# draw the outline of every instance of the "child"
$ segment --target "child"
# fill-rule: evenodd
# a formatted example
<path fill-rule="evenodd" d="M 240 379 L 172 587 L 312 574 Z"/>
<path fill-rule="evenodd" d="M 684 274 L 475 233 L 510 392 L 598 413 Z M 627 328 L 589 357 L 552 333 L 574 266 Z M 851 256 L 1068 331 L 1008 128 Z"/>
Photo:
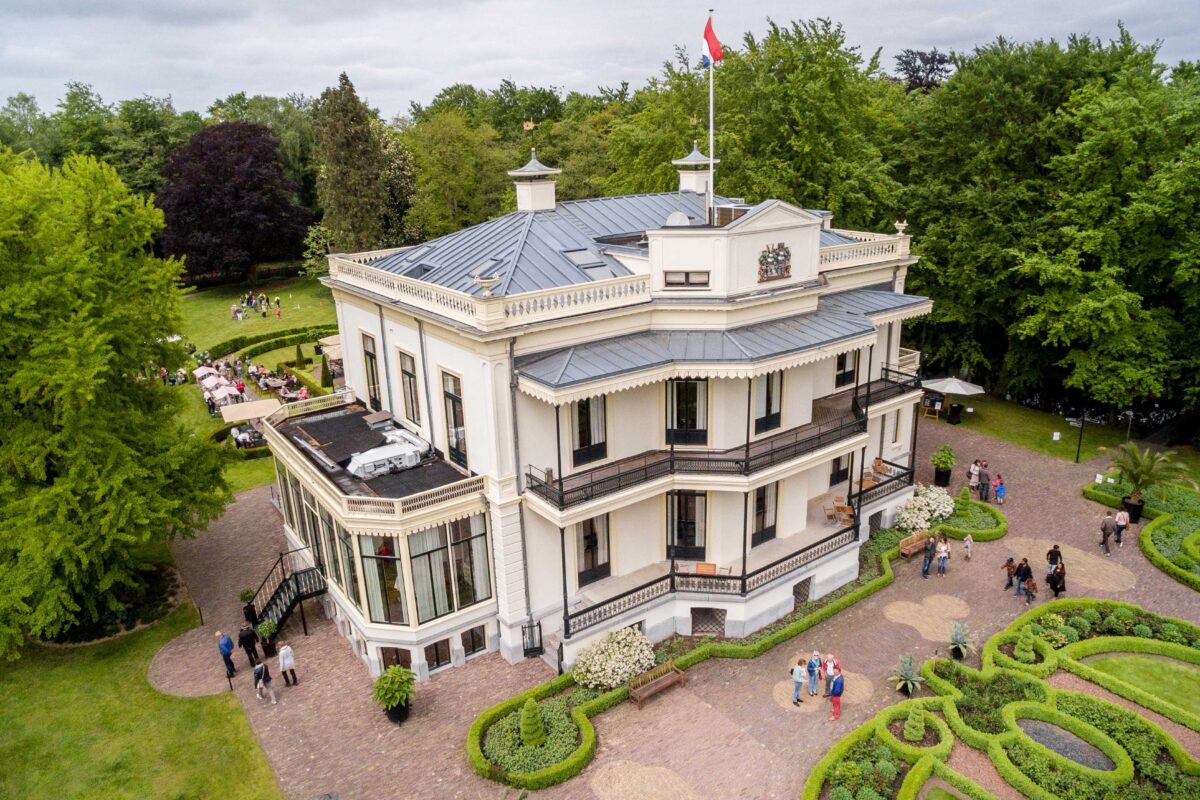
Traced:
<path fill-rule="evenodd" d="M 1006 561 L 1002 568 L 1007 573 L 1007 582 L 1004 588 L 1006 590 L 1014 586 L 1014 577 L 1017 567 L 1014 558 L 1009 557 Z"/>
<path fill-rule="evenodd" d="M 1004 505 L 1006 493 L 1006 487 L 1003 478 L 998 474 L 997 476 L 995 490 L 995 497 L 998 505 Z"/>
<path fill-rule="evenodd" d="M 1023 585 L 1023 589 L 1026 599 L 1026 605 L 1030 605 L 1036 597 L 1037 591 L 1037 585 L 1032 575 L 1030 575 L 1025 581 Z"/>
<path fill-rule="evenodd" d="M 969 562 L 971 560 L 973 540 L 973 537 L 968 533 L 964 539 L 964 555 L 965 561 Z"/>

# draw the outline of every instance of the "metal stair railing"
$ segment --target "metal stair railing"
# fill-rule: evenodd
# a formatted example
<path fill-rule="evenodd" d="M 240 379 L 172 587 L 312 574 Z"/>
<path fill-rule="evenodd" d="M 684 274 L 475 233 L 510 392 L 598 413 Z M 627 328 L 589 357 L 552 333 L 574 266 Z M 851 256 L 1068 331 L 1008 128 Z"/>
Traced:
<path fill-rule="evenodd" d="M 304 627 L 307 636 L 307 625 L 301 602 L 306 599 L 323 594 L 327 591 L 325 579 L 318 565 L 309 565 L 309 559 L 304 557 L 310 548 L 303 547 L 281 553 L 256 592 L 252 602 L 255 613 L 255 625 L 267 620 L 274 622 L 278 629 L 282 629 L 293 611 L 299 606 Z"/>

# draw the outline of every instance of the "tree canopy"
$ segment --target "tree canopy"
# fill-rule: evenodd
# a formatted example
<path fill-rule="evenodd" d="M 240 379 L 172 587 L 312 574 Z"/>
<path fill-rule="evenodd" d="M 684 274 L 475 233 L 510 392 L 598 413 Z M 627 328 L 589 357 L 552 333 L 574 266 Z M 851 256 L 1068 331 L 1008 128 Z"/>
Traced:
<path fill-rule="evenodd" d="M 152 257 L 149 245 L 162 224 L 162 213 L 123 186 L 114 170 L 90 157 L 70 156 L 58 170 L 0 148 L 0 428 L 6 432 L 0 439 L 0 655 L 13 658 L 25 636 L 51 637 L 83 619 L 93 620 L 116 605 L 118 591 L 141 582 L 140 555 L 145 549 L 193 532 L 218 514 L 228 498 L 221 475 L 222 452 L 208 441 L 187 435 L 176 420 L 175 395 L 158 381 L 140 378 L 150 365 L 174 366 L 183 359 L 179 346 L 167 340 L 179 327 L 178 262 Z"/>
<path fill-rule="evenodd" d="M 185 145 L 173 151 L 163 172 L 165 182 L 156 203 L 163 210 L 167 226 L 162 242 L 167 254 L 184 256 L 186 272 L 190 281 L 246 279 L 253 283 L 253 269 L 260 262 L 299 256 L 310 213 L 294 202 L 298 187 L 286 174 L 279 140 L 267 126 L 245 122 L 223 122 L 201 129 Z"/>

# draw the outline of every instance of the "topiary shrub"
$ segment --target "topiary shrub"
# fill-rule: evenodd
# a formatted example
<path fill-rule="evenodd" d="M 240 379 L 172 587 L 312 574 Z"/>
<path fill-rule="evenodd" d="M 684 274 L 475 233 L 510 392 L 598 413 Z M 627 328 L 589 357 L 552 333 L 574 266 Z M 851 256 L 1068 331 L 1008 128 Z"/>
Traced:
<path fill-rule="evenodd" d="M 1131 609 L 1123 607 L 1116 607 L 1112 613 L 1124 622 L 1133 622 L 1137 617 Z"/>
<path fill-rule="evenodd" d="M 854 800 L 854 796 L 852 792 L 844 786 L 835 786 L 830 791 L 829 796 L 830 800 Z"/>
<path fill-rule="evenodd" d="M 858 762 L 858 766 L 861 774 L 865 780 L 870 780 L 870 779 L 874 772 L 874 765 L 872 761 L 867 759 L 863 759 Z"/>
<path fill-rule="evenodd" d="M 528 698 L 523 706 L 521 711 L 519 725 L 521 739 L 524 745 L 531 748 L 538 747 L 545 743 L 547 737 L 544 723 L 540 715 L 537 704 L 533 698 Z"/>
<path fill-rule="evenodd" d="M 1149 626 L 1142 624 L 1136 624 L 1132 631 L 1135 636 L 1143 638 L 1153 638 L 1153 632 Z"/>
<path fill-rule="evenodd" d="M 580 653 L 572 670 L 572 674 L 579 685 L 594 689 L 612 689 L 625 683 L 631 678 L 654 667 L 655 660 L 653 647 L 647 637 L 635 628 L 630 627 L 613 631 L 604 639 L 586 647 Z"/>
<path fill-rule="evenodd" d="M 883 796 L 873 788 L 869 786 L 862 786 L 855 795 L 855 800 L 886 800 Z"/>
<path fill-rule="evenodd" d="M 876 765 L 876 773 L 886 784 L 890 784 L 894 781 L 898 774 L 899 770 L 895 763 L 889 760 L 879 761 Z"/>
<path fill-rule="evenodd" d="M 908 713 L 903 730 L 903 738 L 909 742 L 918 742 L 924 739 L 926 731 L 926 727 L 925 714 L 924 710 L 918 707 L 914 707 Z"/>
<path fill-rule="evenodd" d="M 321 386 L 325 388 L 333 388 L 333 376 L 330 370 L 327 356 L 322 353 L 321 366 Z"/>
<path fill-rule="evenodd" d="M 1108 635 L 1122 636 L 1128 632 L 1125 621 L 1119 618 L 1114 614 L 1110 614 L 1102 620 L 1100 627 L 1100 631 Z"/>
<path fill-rule="evenodd" d="M 887 745 L 881 744 L 874 749 L 874 760 L 877 765 L 885 762 L 889 762 L 893 760 L 893 754 L 890 748 Z"/>
<path fill-rule="evenodd" d="M 1068 638 L 1061 632 L 1059 628 L 1046 628 L 1041 633 L 1040 638 L 1047 642 L 1052 647 L 1056 649 L 1068 644 Z"/>
<path fill-rule="evenodd" d="M 1072 628 L 1076 630 L 1081 638 L 1087 637 L 1092 628 L 1092 624 L 1084 615 L 1076 615 L 1069 618 L 1068 623 Z"/>
<path fill-rule="evenodd" d="M 1101 614 L 1096 608 L 1087 608 L 1082 611 L 1080 615 L 1088 621 L 1093 627 L 1102 620 Z"/>
<path fill-rule="evenodd" d="M 1028 664 L 1032 664 L 1036 662 L 1036 654 L 1034 650 L 1034 634 L 1032 630 L 1033 625 L 1028 625 L 1022 632 L 1014 649 L 1013 658 L 1020 663 Z"/>
<path fill-rule="evenodd" d="M 1069 625 L 1065 625 L 1057 629 L 1057 633 L 1069 644 L 1077 642 L 1081 639 L 1079 632 L 1073 627 Z"/>
<path fill-rule="evenodd" d="M 1187 640 L 1178 627 L 1170 622 L 1162 625 L 1159 636 L 1163 641 L 1179 644 L 1187 644 Z"/>
<path fill-rule="evenodd" d="M 488 728 L 482 749 L 486 759 L 494 765 L 509 772 L 530 773 L 556 765 L 568 759 L 579 744 L 580 731 L 572 719 L 566 703 L 562 698 L 554 698 L 543 702 L 536 708 L 545 727 L 546 738 L 542 745 L 535 747 L 526 747 L 522 738 L 521 720 L 525 709 L 514 710 L 498 720 Z"/>

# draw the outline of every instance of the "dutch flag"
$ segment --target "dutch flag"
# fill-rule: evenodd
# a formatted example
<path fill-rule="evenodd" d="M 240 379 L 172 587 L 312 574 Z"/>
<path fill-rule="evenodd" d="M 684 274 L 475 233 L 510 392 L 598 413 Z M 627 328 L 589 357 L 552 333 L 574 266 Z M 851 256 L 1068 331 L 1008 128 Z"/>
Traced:
<path fill-rule="evenodd" d="M 720 43 L 714 31 L 711 15 L 705 27 L 704 34 L 704 45 L 702 48 L 702 64 L 706 68 L 723 59 L 723 51 Z"/>

